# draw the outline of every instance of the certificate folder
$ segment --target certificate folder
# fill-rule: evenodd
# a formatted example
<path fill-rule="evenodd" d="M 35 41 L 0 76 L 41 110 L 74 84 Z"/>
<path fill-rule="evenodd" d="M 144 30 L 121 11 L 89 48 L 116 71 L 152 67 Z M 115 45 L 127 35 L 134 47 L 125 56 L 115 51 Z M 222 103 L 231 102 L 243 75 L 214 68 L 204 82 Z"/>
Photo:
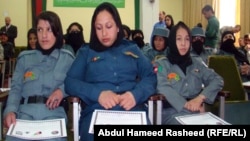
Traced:
<path fill-rule="evenodd" d="M 229 125 L 231 124 L 227 122 L 219 117 L 215 115 L 210 112 L 207 112 L 203 113 L 193 114 L 181 116 L 176 117 L 176 118 L 181 124 L 186 125 Z"/>
<path fill-rule="evenodd" d="M 89 130 L 89 133 L 94 133 L 94 125 L 145 125 L 147 124 L 146 113 L 145 111 L 125 111 L 107 110 L 95 110 L 93 113 Z"/>

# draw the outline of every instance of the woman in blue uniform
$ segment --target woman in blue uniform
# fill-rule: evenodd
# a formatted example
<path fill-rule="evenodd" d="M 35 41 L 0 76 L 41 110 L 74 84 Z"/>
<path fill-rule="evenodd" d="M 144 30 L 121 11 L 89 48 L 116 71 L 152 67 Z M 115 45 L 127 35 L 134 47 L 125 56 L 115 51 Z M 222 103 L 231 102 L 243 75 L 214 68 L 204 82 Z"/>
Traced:
<path fill-rule="evenodd" d="M 63 43 L 63 35 L 61 23 L 59 18 L 57 14 L 53 12 L 47 11 L 42 13 L 37 17 L 36 24 L 37 34 L 38 38 L 38 42 L 37 46 L 35 50 L 29 50 L 21 52 L 17 59 L 17 62 L 13 77 L 9 94 L 6 107 L 4 111 L 4 123 L 7 128 L 12 124 L 15 124 L 16 119 L 35 120 L 43 120 L 61 118 L 65 118 L 67 123 L 67 117 L 66 113 L 64 109 L 60 104 L 64 97 L 68 96 L 67 95 L 64 90 L 64 80 L 66 76 L 66 73 L 70 67 L 75 57 L 68 50 L 62 49 Z M 66 138 L 57 138 L 55 139 L 50 139 L 50 141 L 66 141 Z M 13 137 L 7 136 L 6 140 L 13 140 L 18 141 L 23 139 L 18 139 Z"/>
<path fill-rule="evenodd" d="M 209 103 L 213 103 L 218 93 L 222 88 L 224 84 L 222 77 L 220 76 L 211 69 L 206 67 L 205 65 L 196 59 L 190 56 L 191 40 L 191 34 L 189 29 L 183 22 L 179 22 L 171 31 L 169 37 L 169 51 L 167 57 L 156 61 L 158 69 L 157 76 L 157 93 L 161 93 L 165 96 L 167 100 L 164 104 L 163 115 L 162 119 L 163 124 L 181 124 L 174 118 L 177 116 L 185 115 L 202 112 L 204 111 L 203 106 L 202 107 L 203 102 Z"/>
<path fill-rule="evenodd" d="M 124 39 L 124 34 L 120 17 L 116 8 L 111 3 L 104 2 L 97 7 L 94 12 L 91 23 L 91 29 L 90 44 L 80 49 L 76 58 L 69 71 L 65 80 L 65 89 L 68 94 L 79 97 L 84 102 L 86 106 L 82 108 L 80 120 L 80 129 L 79 133 L 81 137 L 80 140 L 93 141 L 93 134 L 89 134 L 88 132 L 92 114 L 95 109 L 105 109 L 127 111 L 146 111 L 147 109 L 144 104 L 151 95 L 155 93 L 156 85 L 156 76 L 153 71 L 153 67 L 149 60 L 142 54 L 139 48 L 133 43 Z"/>

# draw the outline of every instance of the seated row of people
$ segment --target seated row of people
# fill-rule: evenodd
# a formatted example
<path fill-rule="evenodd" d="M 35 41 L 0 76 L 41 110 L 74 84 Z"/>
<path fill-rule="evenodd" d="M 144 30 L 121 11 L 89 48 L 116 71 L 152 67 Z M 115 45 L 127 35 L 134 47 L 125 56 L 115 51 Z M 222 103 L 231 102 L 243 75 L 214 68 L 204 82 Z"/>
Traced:
<path fill-rule="evenodd" d="M 124 39 L 124 34 L 121 20 L 117 8 L 109 2 L 105 2 L 96 7 L 92 17 L 91 24 L 90 42 L 85 46 L 78 49 L 76 56 L 67 50 L 63 49 L 63 36 L 62 27 L 59 16 L 55 13 L 50 11 L 45 11 L 38 15 L 36 22 L 37 36 L 38 42 L 35 50 L 28 50 L 20 53 L 17 59 L 17 65 L 12 79 L 11 88 L 4 112 L 4 124 L 8 129 L 17 119 L 36 120 L 40 120 L 60 118 L 68 119 L 66 113 L 61 105 L 65 98 L 70 95 L 79 97 L 84 104 L 82 103 L 79 132 L 81 137 L 80 141 L 94 141 L 94 135 L 89 133 L 89 128 L 92 115 L 95 109 L 100 109 L 126 111 L 147 111 L 146 103 L 149 97 L 157 93 L 163 94 L 166 98 L 163 115 L 163 124 L 181 124 L 174 118 L 177 116 L 204 112 L 202 105 L 203 102 L 213 103 L 217 94 L 222 88 L 224 84 L 223 78 L 191 54 L 192 46 L 192 40 L 203 42 L 201 37 L 194 38 L 198 31 L 191 31 L 185 23 L 179 22 L 171 28 L 171 33 L 166 29 L 155 29 L 152 40 L 152 49 L 148 48 L 144 50 L 140 49 L 136 43 Z M 151 52 L 158 51 L 157 58 L 148 55 L 151 59 L 147 58 L 143 51 L 147 50 Z M 202 49 L 198 48 L 203 46 L 198 42 L 195 51 L 200 55 Z M 7 140 L 16 140 L 16 138 L 7 136 Z M 54 140 L 68 140 L 65 138 L 60 138 Z M 148 124 L 151 124 L 148 117 L 147 118 Z"/>

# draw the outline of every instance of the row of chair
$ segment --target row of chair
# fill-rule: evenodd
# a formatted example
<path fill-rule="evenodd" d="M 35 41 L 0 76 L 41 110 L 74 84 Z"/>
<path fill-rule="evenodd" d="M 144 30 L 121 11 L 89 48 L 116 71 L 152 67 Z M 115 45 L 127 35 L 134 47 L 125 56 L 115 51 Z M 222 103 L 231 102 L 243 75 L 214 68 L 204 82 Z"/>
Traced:
<path fill-rule="evenodd" d="M 215 55 L 209 57 L 208 67 L 212 68 L 216 72 L 223 77 L 224 81 L 224 86 L 222 90 L 218 94 L 218 98 L 213 105 L 204 104 L 206 111 L 211 112 L 216 115 L 228 122 L 232 124 L 250 124 L 250 110 L 248 109 L 250 106 L 250 101 L 248 101 L 246 92 L 243 86 L 239 71 L 234 57 L 230 56 L 223 56 Z M 157 125 L 161 124 L 162 101 L 166 100 L 167 98 L 160 94 L 157 94 L 150 97 L 148 101 L 148 115 L 152 124 Z M 79 134 L 78 130 L 79 122 L 78 124 L 81 109 L 80 108 L 80 104 L 81 100 L 76 97 L 70 97 L 69 99 L 72 104 L 73 102 L 73 117 L 74 137 L 74 141 L 79 141 Z"/>

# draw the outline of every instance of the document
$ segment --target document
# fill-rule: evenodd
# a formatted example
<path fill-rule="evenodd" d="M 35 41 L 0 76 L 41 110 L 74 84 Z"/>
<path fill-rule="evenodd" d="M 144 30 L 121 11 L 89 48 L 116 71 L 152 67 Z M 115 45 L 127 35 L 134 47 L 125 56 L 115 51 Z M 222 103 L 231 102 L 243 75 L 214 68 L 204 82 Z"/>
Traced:
<path fill-rule="evenodd" d="M 94 133 L 94 125 L 145 125 L 147 124 L 146 113 L 145 111 L 124 111 L 106 110 L 95 110 L 93 113 L 89 130 L 89 133 Z"/>
<path fill-rule="evenodd" d="M 176 117 L 176 118 L 181 124 L 186 125 L 229 125 L 231 124 L 225 121 L 219 117 L 215 115 L 210 112 L 206 112 L 204 113 L 193 114 L 189 115 L 181 116 Z"/>
<path fill-rule="evenodd" d="M 61 118 L 63 119 L 42 120 L 23 120 L 17 119 L 15 125 L 12 124 L 9 129 L 7 133 L 8 136 L 12 136 L 18 138 L 30 140 L 38 140 L 49 139 L 54 138 L 67 137 L 65 119 Z"/>
<path fill-rule="evenodd" d="M 250 86 L 250 81 L 245 82 L 241 83 L 244 85 L 242 86 Z"/>

